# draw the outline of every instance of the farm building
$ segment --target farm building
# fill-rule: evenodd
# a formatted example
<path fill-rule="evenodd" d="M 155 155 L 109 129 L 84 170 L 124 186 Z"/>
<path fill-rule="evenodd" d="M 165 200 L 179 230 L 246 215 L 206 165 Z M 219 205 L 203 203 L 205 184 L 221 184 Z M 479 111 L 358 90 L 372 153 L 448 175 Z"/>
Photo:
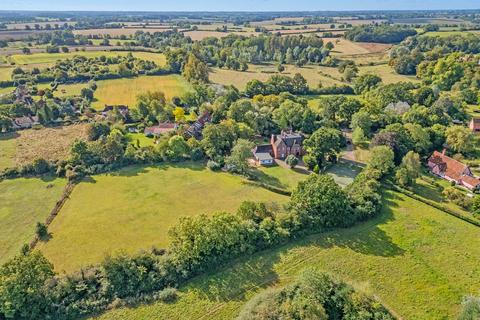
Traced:
<path fill-rule="evenodd" d="M 206 111 L 186 130 L 185 134 L 187 138 L 194 137 L 197 139 L 201 139 L 202 135 L 201 134 L 202 130 L 207 123 L 211 122 L 211 117 L 210 112 Z"/>
<path fill-rule="evenodd" d="M 472 132 L 480 132 L 480 118 L 474 118 L 470 121 L 469 125 L 469 129 L 470 128 Z"/>
<path fill-rule="evenodd" d="M 441 153 L 436 150 L 428 160 L 428 166 L 432 173 L 440 177 L 449 181 L 454 182 L 459 185 L 463 186 L 470 190 L 474 190 L 480 188 L 480 179 L 474 176 L 468 166 L 456 160 L 445 155 L 445 150 Z"/>
<path fill-rule="evenodd" d="M 144 134 L 147 136 L 155 136 L 157 137 L 161 135 L 175 130 L 178 128 L 177 124 L 173 123 L 159 123 L 158 125 L 150 127 L 146 127 L 144 130 Z"/>

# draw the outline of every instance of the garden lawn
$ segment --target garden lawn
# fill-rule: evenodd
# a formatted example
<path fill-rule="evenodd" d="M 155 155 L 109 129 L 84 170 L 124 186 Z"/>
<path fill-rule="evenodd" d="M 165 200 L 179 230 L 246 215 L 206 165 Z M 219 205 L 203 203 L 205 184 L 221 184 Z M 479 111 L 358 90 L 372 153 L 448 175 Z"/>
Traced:
<path fill-rule="evenodd" d="M 70 197 L 49 229 L 53 237 L 45 244 L 38 246 L 54 265 L 56 270 L 74 271 L 82 266 L 100 262 L 106 254 L 120 250 L 135 253 L 142 249 L 150 250 L 152 246 L 166 247 L 169 242 L 167 233 L 170 228 L 177 223 L 180 217 L 214 213 L 220 211 L 235 211 L 243 200 L 248 200 L 268 202 L 286 203 L 289 198 L 255 186 L 244 184 L 242 178 L 229 174 L 212 172 L 204 168 L 203 164 L 186 163 L 175 165 L 163 165 L 156 167 L 135 166 L 126 168 L 112 174 L 94 176 L 77 185 Z"/>
<path fill-rule="evenodd" d="M 173 304 L 156 303 L 135 308 L 124 308 L 111 311 L 97 318 L 102 320 L 119 319 L 126 320 L 149 319 L 234 319 L 248 299 L 268 286 L 282 286 L 295 279 L 296 275 L 306 268 L 315 268 L 333 274 L 352 284 L 358 289 L 375 296 L 402 319 L 454 319 L 459 311 L 462 299 L 467 294 L 477 294 L 480 283 L 480 232 L 479 228 L 398 193 L 386 191 L 382 216 L 352 228 L 333 231 L 299 240 L 279 248 L 263 252 L 241 260 L 222 270 L 196 278 L 187 286 L 180 289 L 179 300 Z"/>
<path fill-rule="evenodd" d="M 128 133 L 127 136 L 129 142 L 135 146 L 137 146 L 137 140 L 140 146 L 141 147 L 155 146 L 155 141 L 153 138 L 149 137 L 142 133 Z"/>
<path fill-rule="evenodd" d="M 165 76 L 141 76 L 133 78 L 129 78 L 97 81 L 98 87 L 94 94 L 95 102 L 91 105 L 98 110 L 103 109 L 105 105 L 122 105 L 135 106 L 136 99 L 137 95 L 150 91 L 162 91 L 165 95 L 168 101 L 169 100 L 176 96 L 182 96 L 191 88 L 189 83 L 182 77 L 178 75 L 169 75 Z"/>
<path fill-rule="evenodd" d="M 19 178 L 17 179 L 0 181 L 0 264 L 19 253 L 23 244 L 28 243 L 33 239 L 37 222 L 44 222 L 46 218 L 57 202 L 60 198 L 64 187 L 66 183 L 64 179 L 47 178 L 43 179 L 33 178 Z"/>
<path fill-rule="evenodd" d="M 261 182 L 271 185 L 278 188 L 286 189 L 291 191 L 297 186 L 298 182 L 305 180 L 308 176 L 308 172 L 297 168 L 291 169 L 276 165 L 275 166 L 262 167 L 258 167 L 258 169 L 254 172 Z"/>

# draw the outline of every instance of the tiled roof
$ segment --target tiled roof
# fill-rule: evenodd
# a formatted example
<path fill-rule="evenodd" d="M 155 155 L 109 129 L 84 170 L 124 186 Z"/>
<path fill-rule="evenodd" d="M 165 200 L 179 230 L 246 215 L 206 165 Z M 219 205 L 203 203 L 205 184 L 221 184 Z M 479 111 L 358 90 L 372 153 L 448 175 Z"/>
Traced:
<path fill-rule="evenodd" d="M 439 166 L 441 171 L 447 176 L 453 179 L 457 180 L 461 179 L 463 174 L 468 167 L 464 164 L 441 153 L 437 151 L 435 151 L 429 159 L 429 161 L 434 163 Z"/>
<path fill-rule="evenodd" d="M 479 185 L 480 185 L 480 179 L 474 177 L 468 176 L 463 176 L 462 179 L 462 181 L 470 185 L 474 188 Z"/>

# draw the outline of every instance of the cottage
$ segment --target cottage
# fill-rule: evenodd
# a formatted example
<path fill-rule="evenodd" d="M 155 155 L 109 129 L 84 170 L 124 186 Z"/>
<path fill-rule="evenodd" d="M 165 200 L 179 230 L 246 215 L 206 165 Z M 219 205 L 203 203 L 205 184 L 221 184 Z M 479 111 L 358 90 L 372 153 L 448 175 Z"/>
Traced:
<path fill-rule="evenodd" d="M 201 134 L 202 130 L 207 123 L 211 122 L 211 117 L 210 112 L 206 111 L 186 130 L 185 134 L 187 138 L 194 137 L 197 139 L 201 139 L 202 135 Z"/>
<path fill-rule="evenodd" d="M 13 124 L 13 129 L 17 130 L 22 129 L 32 128 L 34 125 L 38 125 L 39 124 L 39 120 L 38 116 L 22 116 L 24 117 L 19 117 L 14 119 Z"/>
<path fill-rule="evenodd" d="M 144 130 L 144 134 L 147 136 L 154 136 L 158 137 L 163 134 L 176 130 L 178 128 L 177 124 L 173 123 L 159 123 L 157 126 L 147 127 Z"/>
<path fill-rule="evenodd" d="M 480 118 L 472 118 L 469 124 L 469 127 L 472 132 L 480 132 Z"/>
<path fill-rule="evenodd" d="M 474 176 L 468 166 L 456 160 L 445 155 L 445 150 L 441 153 L 436 150 L 428 160 L 428 166 L 431 172 L 436 175 L 441 177 L 449 181 L 454 182 L 459 185 L 463 186 L 470 190 L 474 190 L 480 188 L 480 179 Z"/>
<path fill-rule="evenodd" d="M 289 132 L 282 131 L 281 134 L 271 136 L 271 143 L 274 159 L 285 159 L 289 155 L 293 155 L 299 157 L 304 154 L 303 145 L 304 137 L 301 133 Z"/>
<path fill-rule="evenodd" d="M 255 147 L 252 151 L 254 156 L 255 162 L 258 165 L 262 165 L 266 166 L 271 165 L 275 162 L 272 156 L 273 151 L 272 146 L 271 144 L 263 144 L 265 145 L 260 145 Z"/>
<path fill-rule="evenodd" d="M 114 109 L 118 110 L 119 113 L 127 123 L 130 118 L 129 110 L 128 106 L 122 105 L 114 105 L 116 106 L 110 105 L 105 105 L 105 107 L 102 111 L 101 113 L 104 118 L 108 116 L 108 113 L 114 110 Z"/>

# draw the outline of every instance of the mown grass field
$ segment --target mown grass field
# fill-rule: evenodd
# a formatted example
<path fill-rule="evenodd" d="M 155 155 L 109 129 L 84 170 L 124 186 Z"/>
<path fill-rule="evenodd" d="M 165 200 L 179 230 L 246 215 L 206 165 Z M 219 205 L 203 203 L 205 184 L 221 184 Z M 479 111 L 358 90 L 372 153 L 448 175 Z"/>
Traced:
<path fill-rule="evenodd" d="M 7 81 L 11 79 L 11 74 L 14 68 L 12 67 L 2 67 L 4 66 L 0 67 L 0 81 Z"/>
<path fill-rule="evenodd" d="M 35 178 L 35 179 L 18 178 L 13 180 L 5 180 L 0 183 L 0 264 L 17 254 L 18 254 L 23 244 L 28 243 L 34 238 L 36 222 L 43 222 L 59 199 L 66 183 L 64 179 L 46 178 L 43 180 Z"/>
<path fill-rule="evenodd" d="M 149 137 L 142 133 L 129 133 L 128 132 L 127 137 L 130 143 L 136 146 L 138 140 L 139 145 L 142 147 L 153 146 L 155 145 L 155 141 L 153 138 Z"/>
<path fill-rule="evenodd" d="M 212 82 L 227 85 L 235 85 L 239 90 L 244 90 L 247 83 L 252 80 L 256 79 L 262 81 L 266 81 L 273 75 L 278 74 L 276 65 L 249 65 L 249 69 L 245 72 L 216 68 L 212 68 L 209 77 Z M 292 77 L 297 73 L 299 73 L 303 75 L 311 88 L 317 88 L 320 81 L 323 86 L 341 85 L 340 74 L 336 68 L 332 68 L 320 66 L 308 65 L 301 68 L 291 65 L 285 65 L 285 71 L 280 74 Z"/>
<path fill-rule="evenodd" d="M 305 180 L 309 174 L 298 168 L 290 169 L 286 168 L 276 165 L 277 166 L 263 167 L 258 167 L 256 173 L 261 182 L 269 184 L 276 187 L 285 189 L 289 190 L 293 190 L 297 186 L 298 182 Z"/>
<path fill-rule="evenodd" d="M 398 74 L 387 64 L 381 64 L 383 65 L 367 66 L 363 66 L 359 67 L 359 75 L 366 74 L 370 73 L 381 77 L 384 84 L 388 84 L 393 83 L 405 81 L 408 82 L 412 82 L 417 83 L 421 81 L 415 77 L 417 76 L 410 76 Z"/>
<path fill-rule="evenodd" d="M 219 271 L 197 278 L 188 285 L 180 289 L 179 301 L 171 304 L 156 303 L 135 308 L 124 308 L 111 311 L 95 319 L 107 320 L 114 319 L 130 320 L 147 319 L 233 319 L 248 299 L 265 288 L 288 283 L 303 269 L 313 267 L 332 274 L 352 284 L 358 289 L 375 296 L 402 319 L 455 319 L 464 295 L 477 294 L 480 283 L 480 245 L 479 228 L 444 213 L 398 193 L 387 191 L 381 217 L 349 229 L 337 230 L 307 238 L 276 249 L 263 252 L 239 261 Z"/>
<path fill-rule="evenodd" d="M 244 184 L 242 178 L 224 173 L 215 173 L 208 170 L 201 164 L 186 163 L 175 165 L 163 165 L 156 167 L 146 167 L 136 166 L 126 168 L 112 174 L 95 176 L 77 185 L 66 204 L 49 228 L 52 238 L 46 243 L 38 246 L 58 270 L 72 271 L 89 264 L 100 262 L 106 253 L 122 250 L 133 253 L 143 249 L 149 250 L 152 246 L 164 247 L 168 245 L 168 230 L 183 216 L 192 216 L 202 214 L 210 214 L 220 211 L 235 211 L 243 200 L 250 200 L 267 202 L 286 203 L 289 198 L 252 185 Z"/>
<path fill-rule="evenodd" d="M 97 109 L 103 109 L 105 105 L 127 105 L 133 107 L 135 104 L 137 95 L 150 91 L 162 91 L 169 101 L 176 96 L 180 97 L 190 90 L 191 86 L 184 78 L 178 75 L 167 75 L 165 76 L 141 76 L 133 78 L 106 80 L 98 81 L 97 83 L 98 87 L 94 96 L 95 100 L 92 104 L 93 107 Z"/>
<path fill-rule="evenodd" d="M 13 55 L 9 57 L 9 60 L 19 65 L 42 64 L 54 64 L 58 60 L 63 60 L 71 58 L 76 55 L 80 55 L 89 58 L 93 58 L 103 56 L 101 55 L 108 57 L 125 56 L 130 52 L 126 51 L 73 51 L 68 53 L 38 53 L 26 55 L 22 54 Z M 144 52 L 140 52 L 132 51 L 133 56 L 140 59 L 149 60 L 156 62 L 160 66 L 164 65 L 166 60 L 164 55 L 159 53 Z"/>
<path fill-rule="evenodd" d="M 5 133 L 0 135 L 0 171 L 10 167 L 13 167 L 15 164 L 14 158 L 16 153 L 16 148 L 15 137 L 17 137 L 17 133 Z"/>

